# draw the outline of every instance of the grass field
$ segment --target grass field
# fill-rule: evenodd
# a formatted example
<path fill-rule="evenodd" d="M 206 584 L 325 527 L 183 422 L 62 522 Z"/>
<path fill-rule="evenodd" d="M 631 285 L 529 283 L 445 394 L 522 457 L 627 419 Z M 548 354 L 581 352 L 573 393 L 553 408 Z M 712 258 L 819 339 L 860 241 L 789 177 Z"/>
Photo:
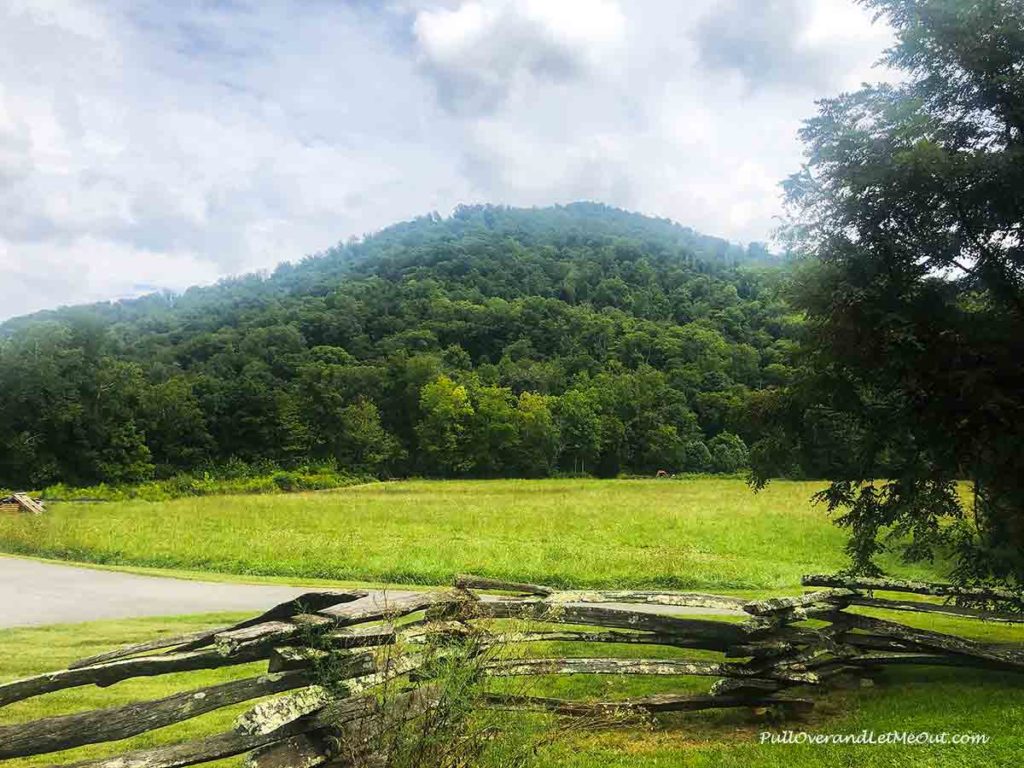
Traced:
<path fill-rule="evenodd" d="M 271 496 L 218 496 L 157 502 L 55 503 L 42 517 L 0 516 L 0 551 L 96 563 L 199 570 L 238 574 L 422 584 L 446 583 L 458 571 L 569 586 L 655 586 L 710 589 L 764 589 L 796 586 L 802 573 L 835 570 L 847 564 L 842 551 L 845 536 L 809 498 L 821 484 L 779 481 L 757 495 L 737 478 L 698 478 L 681 480 L 585 480 L 426 481 L 374 484 L 331 491 Z M 935 577 L 938 571 L 926 565 L 903 566 L 891 559 L 884 563 L 892 572 L 909 577 Z"/>
<path fill-rule="evenodd" d="M 151 639 L 162 632 L 171 635 L 224 625 L 246 618 L 246 614 L 225 614 L 189 617 L 108 621 L 94 623 L 0 630 L 0 680 L 6 681 L 61 668 L 74 660 L 122 645 Z M 200 671 L 124 681 L 108 688 L 88 686 L 52 693 L 0 708 L 0 725 L 162 697 L 179 691 L 258 674 L 267 668 L 265 662 L 218 670 Z M 6 766 L 40 766 L 89 759 L 129 749 L 142 748 L 184 740 L 193 736 L 230 729 L 233 719 L 245 706 L 241 705 L 214 712 L 199 718 L 109 745 L 90 745 L 61 753 L 1 762 Z"/>
<path fill-rule="evenodd" d="M 354 580 L 400 583 L 445 583 L 458 571 L 574 586 L 662 586 L 755 594 L 796 590 L 801 573 L 842 568 L 845 534 L 808 500 L 818 484 L 780 481 L 756 496 L 738 479 L 702 478 L 683 480 L 590 480 L 415 482 L 370 485 L 334 491 L 277 496 L 223 496 L 168 501 L 54 504 L 43 517 L 15 515 L 0 518 L 0 551 L 136 567 L 154 567 L 271 578 Z M 1024 677 L 992 672 L 920 667 L 888 670 L 875 687 L 828 692 L 806 721 L 777 724 L 744 710 L 664 716 L 651 728 L 574 728 L 540 750 L 532 766 L 569 768 L 802 766 L 1002 766 L 1018 764 L 1024 752 Z M 58 668 L 73 659 L 165 632 L 178 633 L 231 621 L 236 615 L 164 618 L 0 631 L 0 679 L 11 679 Z M 131 681 L 105 689 L 81 688 L 40 697 L 0 709 L 0 724 L 145 699 L 259 672 L 262 664 Z M 760 732 L 784 729 L 826 734 L 909 732 L 985 732 L 992 740 L 984 746 L 761 745 Z M 572 697 L 616 697 L 670 691 L 707 690 L 708 678 L 537 678 L 534 693 Z M 93 746 L 4 765 L 24 768 L 63 763 L 224 730 L 245 704 L 109 746 Z M 908 624 L 995 641 L 1024 643 L 1024 626 L 973 623 L 946 617 L 901 616 Z M 633 655 L 635 645 L 535 644 L 526 650 L 535 655 Z M 891 560 L 883 563 L 892 573 L 923 578 L 942 576 L 941 568 L 902 566 Z M 699 659 L 703 652 L 647 646 L 641 652 Z M 518 734 L 552 722 L 518 717 L 507 721 Z"/>
<path fill-rule="evenodd" d="M 875 687 L 829 692 L 807 720 L 782 725 L 746 712 L 730 711 L 662 717 L 652 729 L 575 727 L 541 750 L 531 768 L 606 768 L 705 766 L 717 768 L 833 766 L 910 767 L 1008 766 L 1018 764 L 1024 749 L 1024 679 L 983 671 L 965 674 L 942 668 L 913 668 L 888 671 Z M 111 621 L 80 625 L 0 631 L 0 647 L 3 651 L 0 681 L 54 669 L 80 657 L 126 643 L 147 639 L 160 632 L 179 633 L 230 622 L 239 616 L 223 614 L 197 617 Z M 253 664 L 230 669 L 127 681 L 105 689 L 86 687 L 42 696 L 0 709 L 0 724 L 159 697 L 180 690 L 259 673 L 263 665 Z M 904 731 L 942 733 L 981 732 L 992 738 L 988 745 L 878 746 L 808 746 L 759 744 L 760 732 L 787 729 L 822 734 Z M 111 745 L 94 745 L 31 759 L 8 761 L 4 768 L 28 768 L 80 760 L 227 730 L 244 704 Z M 578 676 L 538 681 L 537 694 L 616 697 L 670 690 L 705 690 L 710 680 L 691 678 L 623 679 L 611 677 Z M 1024 641 L 1024 628 L 972 624 L 956 620 L 923 618 L 918 623 L 935 629 L 971 633 L 993 640 Z M 537 645 L 528 649 L 531 654 L 631 655 L 635 646 Z M 525 718 L 510 718 L 507 725 L 520 731 L 548 724 Z M 659 655 L 695 658 L 708 654 L 690 650 L 662 648 Z M 236 767 L 242 760 L 233 758 L 217 765 Z"/>

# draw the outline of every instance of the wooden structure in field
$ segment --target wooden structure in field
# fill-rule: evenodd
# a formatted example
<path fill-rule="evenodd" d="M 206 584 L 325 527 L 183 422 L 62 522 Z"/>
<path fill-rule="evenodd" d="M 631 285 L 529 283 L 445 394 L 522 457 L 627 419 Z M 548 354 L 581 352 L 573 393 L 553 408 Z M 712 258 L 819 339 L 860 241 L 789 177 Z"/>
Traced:
<path fill-rule="evenodd" d="M 1024 646 L 995 645 L 909 626 L 877 615 L 920 612 L 991 621 L 1024 623 L 1024 597 L 1004 590 L 830 576 L 806 576 L 803 583 L 815 590 L 796 596 L 753 601 L 699 593 L 623 590 L 558 591 L 550 587 L 460 576 L 452 589 L 407 594 L 391 599 L 359 590 L 311 592 L 234 626 L 173 638 L 162 638 L 81 660 L 64 669 L 0 685 L 0 706 L 51 692 L 89 685 L 105 687 L 130 678 L 223 667 L 267 660 L 265 673 L 152 700 L 0 727 L 0 759 L 41 754 L 130 737 L 229 706 L 260 699 L 237 718 L 231 730 L 202 739 L 141 750 L 76 764 L 77 768 L 180 768 L 245 753 L 248 768 L 307 768 L 350 765 L 387 748 L 381 724 L 398 711 L 402 721 L 414 723 L 437 704 L 437 689 L 425 648 L 446 650 L 471 637 L 480 675 L 487 680 L 582 674 L 702 677 L 713 681 L 706 693 L 683 692 L 607 701 L 569 700 L 494 689 L 480 697 L 478 706 L 545 711 L 567 716 L 605 716 L 616 713 L 771 707 L 791 716 L 814 707 L 813 693 L 841 678 L 868 679 L 890 665 L 940 665 L 1024 673 Z M 635 655 L 537 657 L 526 650 L 533 644 L 631 645 Z M 642 652 L 653 645 L 715 652 L 697 659 Z M 673 607 L 727 609 L 732 615 L 677 616 L 671 613 Z M 928 596 L 924 599 L 877 598 L 875 590 Z M 323 658 L 331 657 L 329 686 L 323 676 Z M 377 693 L 386 683 L 392 695 L 385 703 Z"/>
<path fill-rule="evenodd" d="M 6 497 L 0 498 L 0 513 L 7 512 L 27 512 L 33 514 L 42 514 L 44 511 L 44 506 L 42 501 L 38 499 L 34 499 L 24 493 L 16 493 Z"/>

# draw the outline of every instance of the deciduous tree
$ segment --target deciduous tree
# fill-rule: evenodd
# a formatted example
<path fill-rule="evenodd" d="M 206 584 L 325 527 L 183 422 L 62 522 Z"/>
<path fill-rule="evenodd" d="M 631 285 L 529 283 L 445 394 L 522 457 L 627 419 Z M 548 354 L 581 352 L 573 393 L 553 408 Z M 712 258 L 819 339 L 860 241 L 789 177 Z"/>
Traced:
<path fill-rule="evenodd" d="M 857 570 L 874 571 L 873 558 L 888 541 L 917 558 L 952 548 L 958 556 L 956 574 L 963 579 L 997 579 L 1024 585 L 1024 4 L 1019 0 L 866 0 L 866 4 L 892 25 L 897 39 L 885 59 L 905 77 L 901 82 L 868 87 L 821 102 L 818 115 L 806 124 L 807 166 L 785 186 L 796 217 L 787 234 L 810 261 L 797 283 L 796 298 L 808 317 L 805 365 L 774 412 L 775 431 L 755 450 L 758 483 L 780 467 L 812 463 L 823 446 L 837 446 L 826 463 L 834 483 L 820 496 L 853 533 L 849 549 Z M 972 499 L 965 508 L 956 481 L 969 479 Z"/>

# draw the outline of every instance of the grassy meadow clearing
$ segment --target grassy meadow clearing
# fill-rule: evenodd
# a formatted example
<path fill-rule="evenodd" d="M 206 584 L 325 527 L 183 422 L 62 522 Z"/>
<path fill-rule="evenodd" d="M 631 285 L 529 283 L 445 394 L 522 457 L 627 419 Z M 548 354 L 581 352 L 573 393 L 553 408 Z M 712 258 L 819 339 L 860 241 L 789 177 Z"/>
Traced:
<path fill-rule="evenodd" d="M 739 768 L 751 765 L 796 768 L 819 765 L 897 767 L 1005 766 L 1015 764 L 1024 750 L 1022 681 L 1015 676 L 980 670 L 968 674 L 944 667 L 891 668 L 874 687 L 832 690 L 819 700 L 813 713 L 801 720 L 779 723 L 744 710 L 730 710 L 662 716 L 648 726 L 595 727 L 594 723 L 560 720 L 556 738 L 543 743 L 528 768 L 568 768 L 712 766 L 719 768 Z M 187 617 L 134 619 L 48 627 L 0 630 L 0 646 L 3 650 L 0 682 L 55 669 L 77 658 L 164 633 L 175 634 L 226 624 L 243 617 L 235 613 Z M 0 709 L 0 725 L 167 695 L 185 689 L 259 674 L 266 665 L 256 663 L 230 668 L 124 681 L 108 688 L 84 687 L 40 696 Z M 69 763 L 206 735 L 230 729 L 233 719 L 252 702 L 219 710 L 182 723 L 108 745 L 92 745 L 43 756 L 4 762 L 11 768 L 26 768 Z M 614 698 L 672 691 L 705 691 L 709 678 L 675 677 L 648 678 L 578 675 L 531 679 L 529 692 L 544 695 Z M 819 734 L 901 731 L 943 733 L 985 732 L 992 740 L 986 745 L 852 746 L 760 745 L 760 732 L 786 729 Z M 999 641 L 1024 641 L 1024 627 L 983 625 L 949 618 L 919 617 L 919 625 Z M 637 646 L 607 644 L 535 643 L 521 648 L 526 655 L 630 656 L 638 653 Z M 505 724 L 515 742 L 529 744 L 556 724 L 554 717 L 510 714 Z M 711 658 L 720 654 L 683 649 L 648 647 L 639 653 L 664 657 Z M 242 764 L 242 758 L 230 758 L 213 765 L 235 768 Z M 502 768 L 499 761 L 484 765 Z"/>
<path fill-rule="evenodd" d="M 294 579 L 368 580 L 398 583 L 443 583 L 463 571 L 572 586 L 663 586 L 756 594 L 797 591 L 801 573 L 842 568 L 844 535 L 809 498 L 817 483 L 778 482 L 755 496 L 739 478 L 707 478 L 668 480 L 419 481 L 375 484 L 317 493 L 189 498 L 160 502 L 56 503 L 41 517 L 13 515 L 0 518 L 0 551 L 108 564 L 215 572 L 226 578 L 253 576 Z M 517 742 L 547 734 L 529 767 L 593 768 L 639 766 L 879 766 L 1003 766 L 1024 752 L 1024 700 L 1020 676 L 934 667 L 888 669 L 873 687 L 827 691 L 806 719 L 781 723 L 744 709 L 660 716 L 647 727 L 597 726 L 538 715 L 510 714 L 506 723 Z M 163 633 L 181 633 L 238 620 L 238 613 L 202 616 L 138 619 L 0 631 L 0 681 L 57 669 L 71 660 Z M 84 687 L 41 696 L 0 709 L 0 725 L 167 695 L 182 690 L 260 673 L 265 666 L 255 663 L 232 668 L 128 681 L 106 688 Z M 529 694 L 610 699 L 659 693 L 708 690 L 709 678 L 574 675 L 531 678 Z M 760 733 L 785 729 L 837 734 L 873 731 L 985 732 L 992 738 L 987 745 L 877 746 L 761 745 Z M 4 764 L 26 768 L 76 761 L 227 730 L 245 703 L 111 745 L 94 745 Z M 633 656 L 720 658 L 721 654 L 668 647 L 572 643 L 533 643 L 519 649 L 525 655 Z M 1024 642 L 1024 626 L 974 622 L 917 613 L 899 617 L 908 624 L 998 642 Z M 910 577 L 937 578 L 941 570 L 886 562 L 889 571 Z M 217 765 L 241 766 L 241 757 Z"/>
<path fill-rule="evenodd" d="M 688 479 L 429 481 L 375 483 L 329 491 L 266 496 L 216 496 L 156 502 L 55 503 L 40 517 L 17 515 L 0 517 L 0 552 L 104 564 L 199 570 L 233 574 L 441 585 L 459 571 L 564 586 L 656 586 L 693 589 L 774 589 L 797 586 L 802 573 L 838 570 L 847 563 L 842 550 L 846 533 L 833 525 L 823 508 L 809 501 L 821 483 L 779 481 L 755 495 L 740 478 L 697 477 Z M 939 575 L 929 564 L 905 566 L 892 559 L 883 564 L 896 575 L 925 578 Z"/>

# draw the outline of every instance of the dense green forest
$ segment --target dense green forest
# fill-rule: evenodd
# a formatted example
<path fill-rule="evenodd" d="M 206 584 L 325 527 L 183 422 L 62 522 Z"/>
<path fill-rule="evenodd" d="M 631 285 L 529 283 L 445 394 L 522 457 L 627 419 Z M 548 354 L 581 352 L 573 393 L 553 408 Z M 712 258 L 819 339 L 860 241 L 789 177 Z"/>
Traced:
<path fill-rule="evenodd" d="M 758 396 L 791 380 L 800 321 L 781 298 L 782 263 L 757 244 L 743 248 L 677 225 L 595 204 L 581 203 L 543 209 L 462 207 L 449 217 L 426 216 L 261 275 L 251 275 L 184 292 L 40 313 L 0 325 L 0 485 L 27 487 L 54 483 L 131 482 L 238 463 L 292 466 L 334 462 L 341 470 L 396 476 L 542 476 L 560 472 L 585 472 L 605 476 L 622 472 L 735 471 L 747 463 L 747 446 L 758 437 L 752 415 Z"/>

